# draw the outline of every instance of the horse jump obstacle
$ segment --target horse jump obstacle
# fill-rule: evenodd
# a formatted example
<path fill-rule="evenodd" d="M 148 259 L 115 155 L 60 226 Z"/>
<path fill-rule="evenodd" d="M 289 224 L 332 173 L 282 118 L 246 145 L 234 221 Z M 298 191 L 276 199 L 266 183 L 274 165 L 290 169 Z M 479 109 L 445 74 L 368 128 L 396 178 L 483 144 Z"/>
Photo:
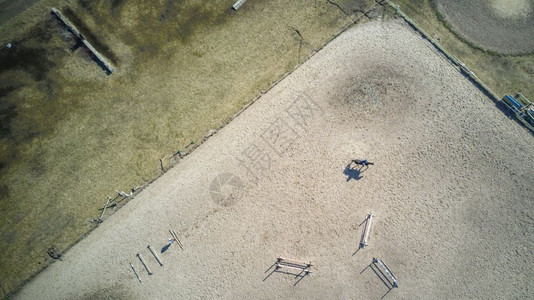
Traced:
<path fill-rule="evenodd" d="M 148 266 L 140 253 L 138 253 L 137 256 L 147 271 L 149 275 L 152 275 L 153 273 Z"/>
<path fill-rule="evenodd" d="M 179 240 L 177 235 L 174 230 L 169 230 L 170 233 L 174 240 L 176 240 L 177 243 L 182 250 L 183 250 L 183 245 L 180 240 Z"/>
<path fill-rule="evenodd" d="M 368 245 L 368 240 L 370 233 L 372 219 L 374 216 L 375 215 L 371 212 L 367 215 L 365 223 L 364 233 L 362 236 L 360 243 L 360 248 L 363 248 Z"/>
<path fill-rule="evenodd" d="M 151 245 L 148 245 L 147 247 L 154 256 L 159 264 L 161 265 L 159 266 L 163 266 L 163 264 L 160 258 L 156 252 L 154 250 Z"/>
<path fill-rule="evenodd" d="M 85 45 L 94 56 L 104 67 L 109 74 L 113 73 L 115 71 L 111 63 L 102 55 L 90 44 L 76 27 L 64 16 L 61 13 L 57 8 L 51 8 L 52 12 L 67 28 L 71 32 Z"/>
<path fill-rule="evenodd" d="M 245 2 L 247 0 L 239 0 L 232 6 L 232 10 L 233 9 L 237 11 L 241 5 L 242 6 Z"/>
<path fill-rule="evenodd" d="M 140 283 L 142 283 L 142 282 L 139 275 L 138 274 L 132 263 L 130 263 L 130 265 L 133 271 Z"/>
<path fill-rule="evenodd" d="M 395 275 L 391 272 L 385 263 L 381 260 L 377 258 L 373 258 L 373 264 L 378 267 L 378 269 L 390 284 L 391 285 L 390 289 L 394 288 L 398 288 L 398 280 Z"/>
<path fill-rule="evenodd" d="M 275 271 L 283 267 L 287 268 L 296 269 L 301 271 L 297 276 L 304 272 L 304 276 L 305 276 L 312 272 L 310 269 L 312 265 L 310 262 L 303 262 L 281 257 L 278 257 L 275 266 Z"/>

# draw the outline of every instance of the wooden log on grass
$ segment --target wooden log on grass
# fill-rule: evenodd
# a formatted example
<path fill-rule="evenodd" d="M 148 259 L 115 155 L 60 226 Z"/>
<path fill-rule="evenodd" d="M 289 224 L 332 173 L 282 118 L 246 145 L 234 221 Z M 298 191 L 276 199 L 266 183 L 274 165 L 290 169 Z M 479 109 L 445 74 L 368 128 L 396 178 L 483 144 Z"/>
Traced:
<path fill-rule="evenodd" d="M 109 61 L 94 48 L 88 41 L 84 39 L 82 42 L 91 52 L 96 58 L 99 62 L 100 61 L 107 70 L 109 73 L 113 73 L 115 70 Z"/>
<path fill-rule="evenodd" d="M 99 62 L 102 64 L 109 74 L 113 73 L 115 70 L 111 63 L 102 55 L 90 44 L 76 27 L 64 16 L 61 13 L 58 9 L 52 7 L 52 12 L 68 29 L 71 32 L 83 43 Z"/>
<path fill-rule="evenodd" d="M 79 39 L 83 40 L 85 39 L 83 35 L 81 33 L 67 18 L 62 15 L 60 11 L 55 8 L 51 8 L 52 12 L 67 28 L 70 31 Z"/>

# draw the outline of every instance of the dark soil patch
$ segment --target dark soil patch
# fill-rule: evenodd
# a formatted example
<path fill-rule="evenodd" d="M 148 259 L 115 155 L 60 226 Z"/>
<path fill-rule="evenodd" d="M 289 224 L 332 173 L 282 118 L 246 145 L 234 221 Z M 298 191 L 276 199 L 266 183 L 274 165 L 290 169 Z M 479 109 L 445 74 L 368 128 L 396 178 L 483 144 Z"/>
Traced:
<path fill-rule="evenodd" d="M 8 51 L 4 51 L 0 52 L 0 69 L 5 71 L 10 70 L 16 70 L 18 69 L 23 70 L 33 75 L 36 80 L 40 80 L 44 79 L 49 69 L 53 66 L 52 62 L 48 60 L 45 49 L 31 47 L 27 48 L 23 46 L 16 45 Z"/>

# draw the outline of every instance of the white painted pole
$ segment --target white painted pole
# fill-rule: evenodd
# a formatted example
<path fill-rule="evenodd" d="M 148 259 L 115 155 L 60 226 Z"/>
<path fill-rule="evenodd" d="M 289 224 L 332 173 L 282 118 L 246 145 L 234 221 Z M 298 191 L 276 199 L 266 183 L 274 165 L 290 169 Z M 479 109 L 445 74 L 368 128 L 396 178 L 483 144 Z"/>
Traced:
<path fill-rule="evenodd" d="M 156 252 L 154 250 L 151 245 L 148 245 L 147 247 L 154 256 L 160 265 L 161 266 L 163 266 L 163 264 L 160 258 Z"/>
<path fill-rule="evenodd" d="M 360 243 L 360 247 L 363 248 L 369 244 L 367 243 L 370 233 L 372 219 L 374 215 L 372 212 L 370 212 L 367 218 L 366 224 L 364 232 L 364 236 L 362 242 Z"/>
<path fill-rule="evenodd" d="M 142 282 L 137 272 L 132 263 L 130 263 L 130 265 L 136 276 L 140 283 L 142 283 Z"/>
<path fill-rule="evenodd" d="M 149 268 L 145 261 L 140 253 L 138 253 L 137 256 L 142 263 L 145 268 L 147 271 L 149 275 L 152 275 L 153 274 L 151 270 Z"/>

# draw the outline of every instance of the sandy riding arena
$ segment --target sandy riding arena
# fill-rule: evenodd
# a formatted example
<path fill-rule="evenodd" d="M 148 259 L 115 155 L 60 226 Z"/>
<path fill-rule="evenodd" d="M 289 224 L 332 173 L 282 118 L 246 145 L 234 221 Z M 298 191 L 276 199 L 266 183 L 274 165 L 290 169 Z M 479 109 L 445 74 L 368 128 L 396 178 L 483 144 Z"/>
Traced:
<path fill-rule="evenodd" d="M 150 186 L 82 241 L 23 288 L 15 297 L 22 299 L 120 298 L 125 299 L 281 299 L 404 299 L 529 298 L 534 288 L 532 262 L 534 258 L 534 204 L 532 200 L 534 171 L 534 140 L 531 134 L 507 117 L 424 40 L 400 21 L 376 21 L 349 29 L 265 94 L 242 114 Z M 298 269 L 273 267 L 279 256 L 312 263 L 311 273 L 304 277 Z M 399 280 L 399 288 L 390 289 L 376 265 L 370 265 L 374 256 L 382 259 Z M 366 214 L 372 211 L 374 216 L 367 248 L 358 250 Z M 362 170 L 348 163 L 355 158 L 368 158 L 374 165 Z M 183 250 L 175 243 L 168 247 L 169 229 L 175 230 L 184 246 Z M 164 263 L 160 266 L 147 247 L 150 243 Z M 139 252 L 151 271 L 149 276 L 137 256 Z M 142 282 L 135 277 L 131 262 Z"/>
<path fill-rule="evenodd" d="M 534 0 L 472 0 L 468 1 L 456 0 L 434 0 L 437 4 L 437 8 L 440 13 L 452 27 L 455 31 L 476 45 L 484 49 L 506 54 L 517 54 L 532 53 L 534 49 Z"/>

